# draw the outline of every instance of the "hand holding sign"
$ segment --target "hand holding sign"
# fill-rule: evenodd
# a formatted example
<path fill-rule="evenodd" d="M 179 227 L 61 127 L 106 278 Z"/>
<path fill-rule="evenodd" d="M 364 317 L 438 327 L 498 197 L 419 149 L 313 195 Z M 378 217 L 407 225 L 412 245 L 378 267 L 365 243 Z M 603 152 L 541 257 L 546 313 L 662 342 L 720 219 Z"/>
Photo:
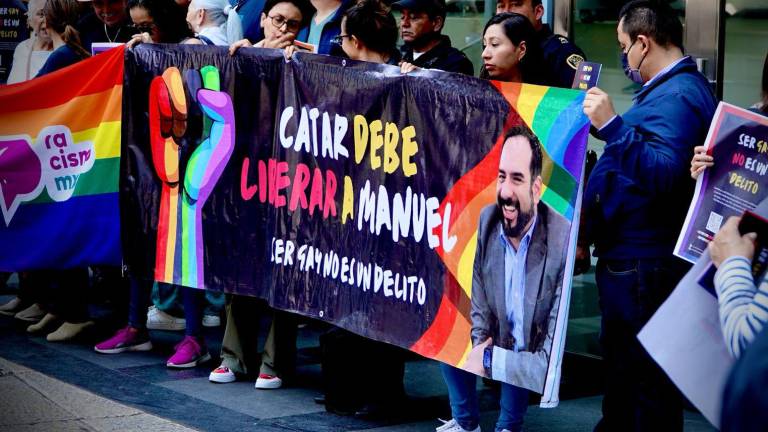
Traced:
<path fill-rule="evenodd" d="M 741 256 L 745 257 L 751 262 L 754 254 L 756 234 L 752 233 L 741 234 L 738 228 L 741 217 L 730 217 L 709 244 L 709 250 L 713 263 L 718 267 L 728 258 L 734 256 Z"/>
<path fill-rule="evenodd" d="M 696 146 L 694 149 L 694 155 L 691 161 L 691 166 L 690 168 L 691 176 L 695 181 L 701 173 L 707 168 L 714 166 L 714 160 L 712 156 L 708 154 L 707 148 L 704 146 Z"/>

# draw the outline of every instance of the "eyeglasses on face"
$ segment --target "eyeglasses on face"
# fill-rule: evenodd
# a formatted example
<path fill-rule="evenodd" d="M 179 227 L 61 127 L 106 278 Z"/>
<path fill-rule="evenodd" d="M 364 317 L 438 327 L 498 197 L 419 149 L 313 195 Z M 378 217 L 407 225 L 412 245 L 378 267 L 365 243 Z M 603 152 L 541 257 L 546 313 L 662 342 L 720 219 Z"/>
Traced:
<path fill-rule="evenodd" d="M 334 44 L 340 45 L 343 43 L 343 39 L 346 38 L 351 38 L 351 35 L 344 35 L 340 34 L 331 39 L 331 42 Z"/>
<path fill-rule="evenodd" d="M 137 33 L 152 33 L 156 26 L 154 23 L 144 23 L 140 24 L 135 24 L 132 26 L 133 30 Z"/>
<path fill-rule="evenodd" d="M 281 15 L 278 14 L 271 16 L 269 16 L 274 27 L 280 29 L 285 25 L 288 32 L 297 32 L 300 28 L 301 22 L 297 20 L 291 20 L 287 19 Z"/>

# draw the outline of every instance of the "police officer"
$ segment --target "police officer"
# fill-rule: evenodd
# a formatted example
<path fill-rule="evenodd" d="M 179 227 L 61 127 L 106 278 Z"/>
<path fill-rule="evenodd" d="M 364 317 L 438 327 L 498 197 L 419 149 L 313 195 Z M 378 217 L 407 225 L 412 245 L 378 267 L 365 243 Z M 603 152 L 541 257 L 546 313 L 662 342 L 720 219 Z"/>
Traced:
<path fill-rule="evenodd" d="M 444 27 L 446 14 L 445 0 L 401 0 L 392 4 L 392 8 L 401 12 L 400 27 L 401 36 L 404 42 L 401 50 L 403 61 L 410 63 L 417 67 L 455 72 L 473 76 L 473 65 L 463 52 L 451 46 L 451 42 L 449 37 L 440 33 Z"/>
<path fill-rule="evenodd" d="M 544 83 L 551 86 L 567 88 L 571 87 L 578 64 L 586 58 L 583 51 L 565 37 L 553 33 L 548 25 L 541 22 L 544 10 L 541 0 L 498 0 L 496 13 L 513 12 L 526 16 L 530 20 L 537 32 L 546 69 Z"/>

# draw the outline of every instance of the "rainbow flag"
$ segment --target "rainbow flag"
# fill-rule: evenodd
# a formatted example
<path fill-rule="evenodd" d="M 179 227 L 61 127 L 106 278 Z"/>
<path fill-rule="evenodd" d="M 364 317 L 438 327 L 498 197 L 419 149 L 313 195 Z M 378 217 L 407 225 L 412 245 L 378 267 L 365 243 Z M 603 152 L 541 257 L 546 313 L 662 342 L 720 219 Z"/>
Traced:
<path fill-rule="evenodd" d="M 123 61 L 124 47 L 119 47 L 43 77 L 22 83 L 0 87 L 0 208 L 3 218 L 0 227 L 0 271 L 18 271 L 32 269 L 58 269 L 100 264 L 120 265 L 121 261 L 118 189 L 120 166 Z"/>
<path fill-rule="evenodd" d="M 473 264 L 476 248 L 477 222 L 484 207 L 496 199 L 498 164 L 504 140 L 503 132 L 491 150 L 483 160 L 456 182 L 443 201 L 440 210 L 449 202 L 457 214 L 451 226 L 450 235 L 456 236 L 457 242 L 449 254 L 438 247 L 437 251 L 448 269 L 442 300 L 435 319 L 430 327 L 410 349 L 420 354 L 455 365 L 462 365 L 472 347 L 468 337 L 472 325 L 470 316 Z M 542 200 L 573 223 L 589 131 L 588 118 L 582 113 L 583 91 L 516 83 L 492 83 L 502 93 L 512 108 L 506 121 L 504 131 L 523 122 L 539 137 L 544 149 L 542 178 L 544 185 Z"/>

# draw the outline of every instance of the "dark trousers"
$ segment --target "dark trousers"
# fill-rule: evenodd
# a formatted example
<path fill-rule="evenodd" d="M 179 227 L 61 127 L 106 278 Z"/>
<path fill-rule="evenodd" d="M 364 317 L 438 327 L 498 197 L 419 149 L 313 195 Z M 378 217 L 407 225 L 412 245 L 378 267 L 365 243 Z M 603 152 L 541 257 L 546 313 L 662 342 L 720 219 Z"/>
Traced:
<path fill-rule="evenodd" d="M 50 313 L 67 322 L 74 323 L 82 323 L 89 320 L 88 303 L 89 274 L 87 268 L 78 268 L 65 270 L 45 270 L 30 272 L 31 282 L 34 286 L 33 290 L 39 290 L 39 296 L 34 302 L 43 303 Z"/>
<path fill-rule="evenodd" d="M 600 339 L 604 357 L 605 383 L 605 394 L 602 408 L 604 414 L 594 431 L 683 431 L 682 396 L 658 365 L 651 359 L 636 337 L 638 333 L 668 296 L 688 269 L 688 264 L 676 258 L 663 259 L 598 260 L 596 276 L 602 314 L 602 321 Z"/>
<path fill-rule="evenodd" d="M 734 365 L 726 383 L 722 402 L 721 431 L 726 432 L 760 432 L 768 430 L 768 392 L 764 389 L 768 388 L 768 327 L 758 334 L 754 341 L 747 348 Z"/>
<path fill-rule="evenodd" d="M 365 338 L 339 328 L 334 328 L 319 337 L 322 356 L 322 375 L 327 411 L 355 412 L 365 406 L 392 407 L 402 403 L 405 397 L 403 382 L 405 365 L 405 357 L 402 349 L 385 343 Z"/>
<path fill-rule="evenodd" d="M 128 323 L 132 328 L 142 329 L 146 328 L 147 314 L 147 308 L 150 301 L 150 297 L 153 284 L 153 280 L 142 279 L 135 277 L 130 277 L 130 296 L 128 310 Z M 185 335 L 190 336 L 199 337 L 202 333 L 203 300 L 205 295 L 205 290 L 186 287 L 178 287 L 182 295 L 184 310 L 184 314 L 186 322 Z"/>

